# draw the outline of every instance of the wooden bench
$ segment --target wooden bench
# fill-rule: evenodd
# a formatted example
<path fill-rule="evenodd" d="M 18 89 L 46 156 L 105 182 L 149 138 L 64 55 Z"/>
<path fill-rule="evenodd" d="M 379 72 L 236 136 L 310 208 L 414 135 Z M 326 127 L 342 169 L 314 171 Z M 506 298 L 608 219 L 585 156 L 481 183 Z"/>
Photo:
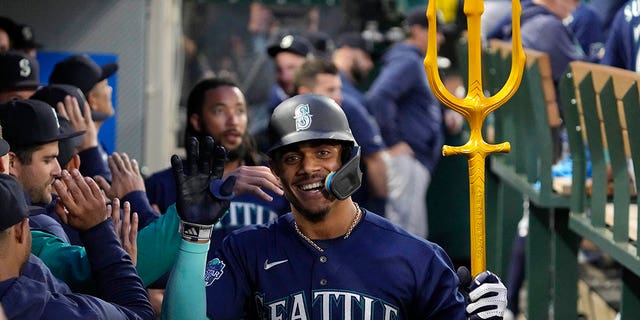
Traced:
<path fill-rule="evenodd" d="M 619 263 L 623 266 L 622 280 L 621 319 L 636 319 L 640 311 L 640 261 L 637 248 L 638 231 L 637 226 L 637 196 L 633 196 L 638 188 L 637 178 L 631 186 L 627 160 L 632 158 L 635 172 L 640 172 L 640 106 L 639 91 L 640 75 L 626 70 L 583 62 L 573 62 L 562 80 L 560 87 L 563 108 L 573 165 L 569 227 L 581 236 L 597 245 Z M 587 152 L 592 166 L 592 175 L 590 193 L 585 192 Z M 608 176 L 613 177 L 613 183 L 609 182 Z"/>
<path fill-rule="evenodd" d="M 511 100 L 495 112 L 495 142 L 510 141 L 512 153 L 505 155 L 493 155 L 489 158 L 491 175 L 497 191 L 487 196 L 487 207 L 496 210 L 497 221 L 488 220 L 487 228 L 489 233 L 491 222 L 500 227 L 504 225 L 501 221 L 514 217 L 518 220 L 522 215 L 523 196 L 529 198 L 529 231 L 526 251 L 527 305 L 527 319 L 547 319 L 552 309 L 554 319 L 577 319 L 577 261 L 575 257 L 579 239 L 568 227 L 569 213 L 569 195 L 554 192 L 551 168 L 560 155 L 560 141 L 558 137 L 562 122 L 558 108 L 555 87 L 552 79 L 550 62 L 546 53 L 525 49 L 527 61 L 521 86 Z M 486 89 L 494 95 L 503 85 L 510 69 L 511 43 L 492 41 L 483 58 Z M 494 241 L 492 247 L 488 239 L 488 252 L 496 251 L 503 255 L 501 261 L 487 259 L 490 270 L 510 256 L 504 244 L 514 238 L 504 238 L 505 232 L 497 229 L 496 234 L 503 237 Z"/>

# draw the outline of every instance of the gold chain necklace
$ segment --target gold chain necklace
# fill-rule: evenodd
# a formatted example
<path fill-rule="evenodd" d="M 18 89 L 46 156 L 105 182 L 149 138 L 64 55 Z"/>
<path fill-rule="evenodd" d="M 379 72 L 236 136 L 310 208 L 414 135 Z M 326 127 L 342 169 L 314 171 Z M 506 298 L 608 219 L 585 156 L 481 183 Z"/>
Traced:
<path fill-rule="evenodd" d="M 361 209 L 358 204 L 354 201 L 354 205 L 356 209 L 356 212 L 353 220 L 349 228 L 346 233 L 343 237 L 343 239 L 347 239 L 350 235 L 357 224 L 359 220 L 361 213 Z M 312 240 L 302 233 L 299 228 L 297 224 L 294 219 L 294 227 L 299 236 L 307 242 L 317 250 L 322 253 L 324 250 Z"/>

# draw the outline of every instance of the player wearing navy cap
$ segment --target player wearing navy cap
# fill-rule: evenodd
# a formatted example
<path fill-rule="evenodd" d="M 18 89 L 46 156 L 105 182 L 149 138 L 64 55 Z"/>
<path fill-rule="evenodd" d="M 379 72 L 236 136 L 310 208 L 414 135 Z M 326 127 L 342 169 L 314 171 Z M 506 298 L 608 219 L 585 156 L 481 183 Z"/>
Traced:
<path fill-rule="evenodd" d="M 251 226 L 232 233 L 224 241 L 216 259 L 208 263 L 209 270 L 205 275 L 207 295 L 207 315 L 213 319 L 418 319 L 466 319 L 464 295 L 458 290 L 459 280 L 446 253 L 437 245 L 409 234 L 387 220 L 360 207 L 351 200 L 351 195 L 360 185 L 360 149 L 354 139 L 343 111 L 332 99 L 323 96 L 308 94 L 287 99 L 277 107 L 272 115 L 269 129 L 272 144 L 269 150 L 272 170 L 280 178 L 292 211 L 267 226 Z M 477 278 L 479 289 L 471 291 L 472 303 L 466 307 L 472 319 L 500 317 L 506 304 L 506 288 L 491 273 L 483 273 Z M 477 311 L 480 306 L 484 307 L 482 312 Z"/>
<path fill-rule="evenodd" d="M 617 12 L 611 24 L 611 28 L 610 35 L 606 43 L 604 56 L 601 62 L 603 64 L 638 72 L 640 71 L 640 59 L 638 59 L 640 51 L 640 40 L 637 34 L 638 25 L 640 25 L 640 13 L 633 9 L 640 7 L 640 1 L 634 0 L 630 0 Z"/>
<path fill-rule="evenodd" d="M 129 257 L 118 243 L 111 220 L 101 198 L 98 187 L 91 181 L 86 181 L 81 178 L 63 177 L 65 187 L 73 190 L 75 196 L 79 196 L 78 189 L 93 190 L 88 192 L 83 192 L 83 205 L 79 206 L 67 201 L 70 218 L 68 222 L 81 230 L 88 247 L 87 255 L 97 284 L 95 288 L 97 297 L 72 293 L 69 287 L 59 282 L 41 262 L 37 264 L 38 272 L 26 272 L 28 268 L 34 268 L 32 261 L 40 261 L 31 255 L 31 234 L 29 230 L 29 211 L 24 198 L 24 191 L 17 180 L 9 175 L 0 173 L 0 246 L 2 250 L 0 257 L 0 294 L 4 311 L 9 319 L 153 319 L 153 312 L 146 293 Z M 65 200 L 69 198 L 65 193 Z M 58 181 L 58 185 L 64 184 Z"/>
<path fill-rule="evenodd" d="M 4 103 L 14 99 L 28 99 L 36 90 L 41 85 L 39 77 L 39 65 L 36 59 L 18 51 L 0 52 L 0 103 Z"/>
<path fill-rule="evenodd" d="M 314 52 L 314 48 L 307 38 L 300 35 L 287 34 L 267 47 L 267 52 L 274 60 L 276 68 L 276 79 L 277 83 L 272 88 L 269 99 L 269 111 L 271 111 L 280 103 L 287 98 L 295 94 L 295 89 L 293 84 L 295 71 L 299 68 L 307 57 L 313 56 Z"/>

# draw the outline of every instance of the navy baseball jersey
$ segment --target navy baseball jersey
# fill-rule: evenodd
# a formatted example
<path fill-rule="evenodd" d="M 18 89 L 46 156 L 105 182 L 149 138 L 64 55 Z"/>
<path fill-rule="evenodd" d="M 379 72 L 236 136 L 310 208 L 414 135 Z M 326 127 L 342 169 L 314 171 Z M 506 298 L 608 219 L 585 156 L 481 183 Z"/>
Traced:
<path fill-rule="evenodd" d="M 631 0 L 617 12 L 611 25 L 611 29 L 605 47 L 605 54 L 601 62 L 603 64 L 638 72 L 640 69 L 638 56 L 640 45 L 640 33 L 636 32 L 640 23 L 640 0 Z"/>
<path fill-rule="evenodd" d="M 359 103 L 355 98 L 348 94 L 344 94 L 341 106 L 346 116 L 353 135 L 356 141 L 361 148 L 363 157 L 380 151 L 386 148 L 380 133 L 380 130 L 375 120 L 368 111 L 365 106 Z M 363 172 L 362 186 L 352 195 L 353 200 L 361 204 L 362 206 L 375 212 L 384 213 L 386 201 L 385 198 L 376 197 L 367 179 L 368 175 L 367 168 L 362 163 L 361 168 Z"/>
<path fill-rule="evenodd" d="M 234 231 L 224 241 L 215 258 L 208 261 L 205 272 L 208 317 L 212 319 L 445 319 L 466 319 L 464 297 L 457 291 L 458 279 L 445 252 L 436 244 L 414 237 L 384 219 L 363 209 L 363 217 L 348 238 L 341 237 L 329 240 L 315 241 L 325 252 L 320 252 L 296 234 L 292 213 L 280 217 L 270 225 L 252 226 Z"/>

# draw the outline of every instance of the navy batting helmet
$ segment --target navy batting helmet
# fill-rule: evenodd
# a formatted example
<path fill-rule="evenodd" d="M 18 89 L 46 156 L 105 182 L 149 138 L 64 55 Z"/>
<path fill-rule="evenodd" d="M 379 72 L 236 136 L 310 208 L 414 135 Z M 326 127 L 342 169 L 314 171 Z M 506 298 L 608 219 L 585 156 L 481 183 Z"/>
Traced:
<path fill-rule="evenodd" d="M 305 94 L 295 96 L 286 100 L 279 104 L 272 114 L 269 126 L 269 132 L 271 141 L 271 145 L 268 151 L 270 153 L 284 146 L 303 141 L 324 139 L 350 142 L 355 146 L 355 140 L 352 134 L 346 117 L 341 107 L 333 100 L 325 96 L 312 94 Z"/>
<path fill-rule="evenodd" d="M 342 167 L 338 170 L 329 174 L 325 182 L 325 188 L 338 199 L 345 199 L 360 187 L 362 173 L 360 169 L 360 149 L 352 134 L 345 114 L 341 107 L 333 100 L 325 96 L 312 94 L 305 94 L 295 96 L 284 101 L 276 107 L 272 114 L 269 126 L 269 134 L 271 141 L 271 146 L 268 151 L 272 157 L 278 149 L 301 142 L 315 140 L 334 140 L 343 142 L 348 147 L 343 150 L 342 159 Z"/>

